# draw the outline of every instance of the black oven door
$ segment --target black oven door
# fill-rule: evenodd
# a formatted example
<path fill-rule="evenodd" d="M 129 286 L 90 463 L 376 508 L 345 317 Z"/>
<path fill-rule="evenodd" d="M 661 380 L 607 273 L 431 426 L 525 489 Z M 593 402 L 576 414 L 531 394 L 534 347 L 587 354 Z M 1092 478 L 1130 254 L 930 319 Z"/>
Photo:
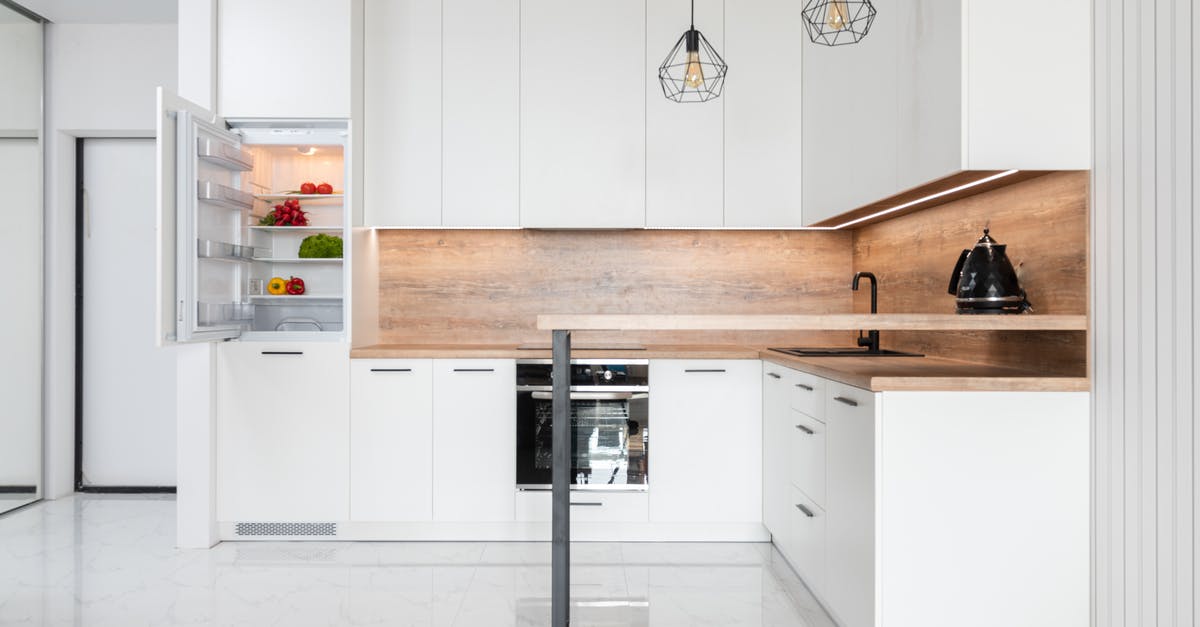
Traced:
<path fill-rule="evenodd" d="M 573 489 L 645 490 L 648 482 L 648 394 L 644 391 L 573 391 L 571 395 L 572 460 L 571 481 Z M 516 467 L 517 487 L 524 489 L 547 489 L 551 488 L 552 446 L 552 395 L 549 389 L 517 391 L 517 448 Z"/>

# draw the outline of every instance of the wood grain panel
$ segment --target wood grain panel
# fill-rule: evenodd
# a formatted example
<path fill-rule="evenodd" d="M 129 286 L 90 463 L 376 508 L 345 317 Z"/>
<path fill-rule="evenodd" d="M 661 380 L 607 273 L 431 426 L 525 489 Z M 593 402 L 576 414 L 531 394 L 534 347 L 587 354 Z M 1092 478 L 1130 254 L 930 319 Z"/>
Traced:
<path fill-rule="evenodd" d="M 947 293 L 950 276 L 961 249 L 972 247 L 987 225 L 996 241 L 1008 245 L 1007 254 L 1017 267 L 1019 277 L 1037 314 L 1087 314 L 1088 300 L 1088 172 L 1056 172 L 884 222 L 873 224 L 854 231 L 854 270 L 874 272 L 879 279 L 879 311 L 891 313 L 953 313 L 955 298 Z M 885 332 L 882 337 L 884 347 L 1082 377 L 1087 370 L 1087 344 L 1085 332 L 1052 333 L 1007 331 L 999 332 Z M 865 288 L 854 297 L 854 312 L 869 312 L 869 295 Z"/>
<path fill-rule="evenodd" d="M 866 313 L 826 314 L 749 314 L 727 315 L 649 314 L 547 314 L 538 316 L 537 327 L 543 330 L 705 330 L 710 331 L 733 330 L 857 330 L 861 329 L 925 331 L 938 330 L 1042 330 L 1057 331 L 1086 330 L 1087 318 L 1082 315 L 1043 315 L 995 316 L 916 313 L 912 314 L 883 312 L 875 314 Z"/>
<path fill-rule="evenodd" d="M 548 343 L 550 333 L 536 329 L 536 315 L 549 313 L 580 314 L 815 314 L 848 312 L 851 306 L 852 236 L 849 232 L 797 231 L 678 231 L 674 230 L 564 231 L 388 230 L 379 232 L 380 341 L 386 343 Z M 649 344 L 850 345 L 851 333 L 699 331 L 629 332 L 579 332 L 573 337 L 579 345 L 640 342 Z"/>

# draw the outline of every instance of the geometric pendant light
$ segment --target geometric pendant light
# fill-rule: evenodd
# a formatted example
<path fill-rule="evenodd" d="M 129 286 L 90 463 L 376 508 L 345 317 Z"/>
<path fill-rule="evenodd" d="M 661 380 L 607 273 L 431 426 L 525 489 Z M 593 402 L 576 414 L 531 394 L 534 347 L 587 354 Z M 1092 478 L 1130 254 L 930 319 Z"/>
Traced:
<path fill-rule="evenodd" d="M 694 0 L 692 0 L 692 24 L 676 43 L 660 66 L 658 76 L 665 97 L 676 102 L 703 102 L 720 97 L 728 67 L 719 54 L 694 25 Z"/>
<path fill-rule="evenodd" d="M 876 14 L 876 10 L 869 0 L 809 0 L 802 13 L 811 40 L 815 43 L 831 46 L 857 43 L 868 34 Z"/>

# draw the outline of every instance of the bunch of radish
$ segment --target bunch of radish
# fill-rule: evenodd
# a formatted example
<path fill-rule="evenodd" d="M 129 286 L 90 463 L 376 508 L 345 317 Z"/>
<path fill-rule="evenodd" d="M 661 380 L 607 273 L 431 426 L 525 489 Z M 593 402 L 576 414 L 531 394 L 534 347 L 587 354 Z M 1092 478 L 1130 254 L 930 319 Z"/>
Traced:
<path fill-rule="evenodd" d="M 269 213 L 260 220 L 260 225 L 265 226 L 308 226 L 308 221 L 306 212 L 302 211 L 298 199 L 286 199 L 283 204 L 276 204 L 271 212 Z"/>

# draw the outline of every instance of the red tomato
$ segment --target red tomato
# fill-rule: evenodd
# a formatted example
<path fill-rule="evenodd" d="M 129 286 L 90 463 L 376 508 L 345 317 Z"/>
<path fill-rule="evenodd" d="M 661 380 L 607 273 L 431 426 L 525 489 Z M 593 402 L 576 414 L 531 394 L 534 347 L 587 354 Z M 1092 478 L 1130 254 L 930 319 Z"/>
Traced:
<path fill-rule="evenodd" d="M 300 187 L 300 192 L 303 194 L 313 194 L 317 193 L 317 186 L 310 182 L 303 182 Z"/>
<path fill-rule="evenodd" d="M 333 189 L 331 185 L 323 182 L 316 187 L 316 193 L 321 194 L 333 194 Z"/>

